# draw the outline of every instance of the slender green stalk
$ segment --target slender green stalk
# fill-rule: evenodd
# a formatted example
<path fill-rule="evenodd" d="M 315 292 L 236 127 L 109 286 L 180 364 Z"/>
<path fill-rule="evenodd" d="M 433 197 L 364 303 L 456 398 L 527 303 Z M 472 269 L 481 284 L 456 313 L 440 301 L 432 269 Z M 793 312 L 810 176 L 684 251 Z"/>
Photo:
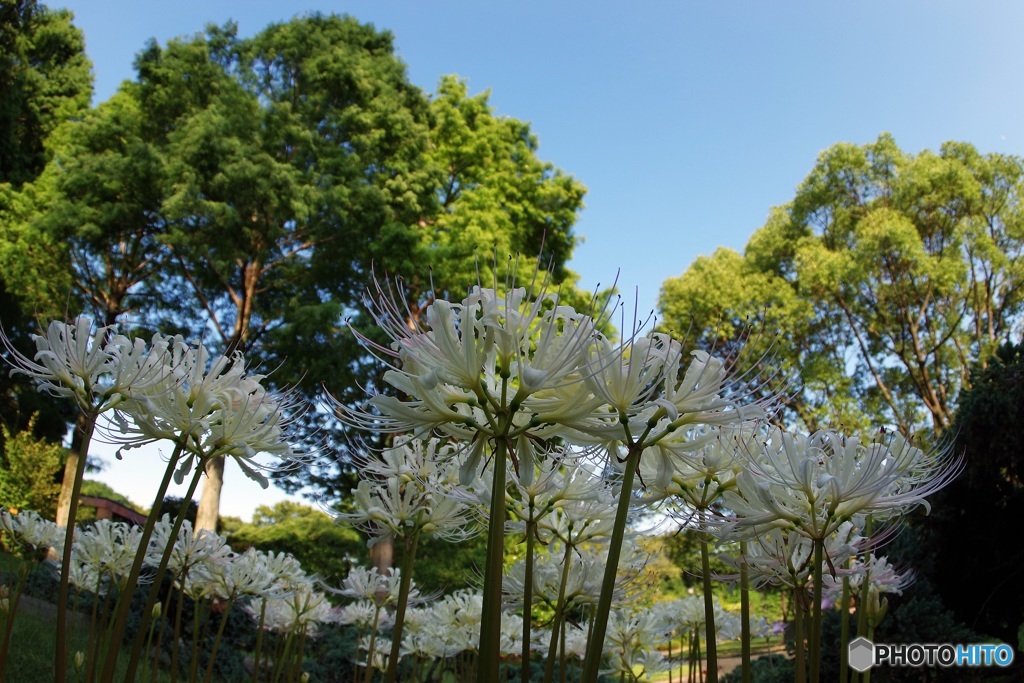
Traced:
<path fill-rule="evenodd" d="M 273 683 L 277 683 L 284 671 L 284 665 L 290 655 L 292 643 L 294 639 L 293 635 L 290 631 L 285 639 L 284 648 L 275 665 L 272 679 Z M 372 670 L 372 667 L 368 666 L 368 670 Z M 368 664 L 372 663 L 372 657 L 370 661 Z"/>
<path fill-rule="evenodd" d="M 14 622 L 23 588 L 30 570 L 28 562 L 23 560 L 19 564 L 17 585 L 14 591 L 9 593 L 8 609 L 5 622 L 3 641 L 0 645 L 0 680 L 5 680 L 5 674 L 10 640 L 13 629 Z"/>
<path fill-rule="evenodd" d="M 563 558 L 563 568 L 552 626 L 552 629 L 547 658 L 545 665 L 544 683 L 552 683 L 553 679 L 555 661 L 557 657 L 557 647 L 560 631 L 564 626 L 564 602 L 565 590 L 568 578 L 573 546 L 566 542 L 565 554 Z M 568 533 L 571 535 L 571 525 Z"/>
<path fill-rule="evenodd" d="M 179 645 L 181 637 L 181 625 L 182 621 L 184 600 L 185 596 L 183 590 L 178 590 L 177 595 L 173 635 L 173 639 L 171 661 L 171 683 L 176 683 L 177 681 L 179 654 Z M 179 579 L 179 585 L 183 588 L 187 580 L 188 571 L 188 567 L 184 567 Z M 175 594 L 172 588 L 171 594 Z"/>
<path fill-rule="evenodd" d="M 609 545 L 607 559 L 600 597 L 595 614 L 591 637 L 588 643 L 582 680 L 588 683 L 597 681 L 603 656 L 603 648 L 615 585 L 618 565 L 624 538 L 636 469 L 643 449 L 631 445 L 624 467 L 623 477 L 613 530 Z"/>
<path fill-rule="evenodd" d="M 267 599 L 265 597 L 262 601 L 259 621 L 257 633 L 257 639 L 254 654 L 253 674 L 252 683 L 257 683 L 260 677 L 260 673 L 262 646 L 264 637 L 264 628 L 267 603 Z"/>
<path fill-rule="evenodd" d="M 741 618 L 741 639 L 742 683 L 751 683 L 751 643 L 750 620 L 749 571 L 746 561 L 747 543 L 743 540 L 740 544 L 740 554 L 741 558 L 740 567 Z"/>
<path fill-rule="evenodd" d="M 796 683 L 806 683 L 807 678 L 804 633 L 805 611 L 804 603 L 806 603 L 805 586 L 797 586 L 794 590 L 794 627 Z"/>
<path fill-rule="evenodd" d="M 862 673 L 861 683 L 870 683 L 872 668 L 868 668 L 867 670 Z M 866 638 L 873 641 L 874 637 L 874 626 L 869 625 Z"/>
<path fill-rule="evenodd" d="M 532 627 L 533 576 L 536 528 L 537 522 L 533 519 L 534 513 L 534 502 L 532 497 L 529 504 L 529 516 L 526 522 L 526 546 L 523 617 L 521 673 L 520 679 L 522 683 L 529 683 L 531 671 L 530 667 L 531 651 Z"/>
<path fill-rule="evenodd" d="M 196 470 L 188 489 L 183 498 L 184 503 L 180 508 L 169 535 L 170 540 L 164 550 L 161 560 L 153 577 L 152 586 L 145 606 L 141 614 L 141 620 L 134 640 L 128 665 L 125 676 L 125 680 L 130 681 L 134 680 L 144 644 L 144 634 L 146 630 L 159 594 L 159 587 L 162 583 L 175 544 L 172 540 L 177 538 L 186 515 L 188 508 L 187 501 L 191 501 L 204 470 L 205 461 L 201 460 L 196 466 Z M 108 670 L 105 665 L 102 681 L 106 683 L 113 683 L 113 670 Z"/>
<path fill-rule="evenodd" d="M 856 608 L 857 614 L 857 635 L 861 637 L 866 636 L 868 627 L 867 612 L 867 607 L 869 595 L 870 581 L 870 576 L 868 571 L 866 571 L 862 580 L 861 590 L 858 603 Z M 866 521 L 864 535 L 869 538 L 873 530 L 873 518 L 869 516 Z"/>
<path fill-rule="evenodd" d="M 839 683 L 848 683 L 849 677 L 848 655 L 849 629 L 849 612 L 850 590 L 850 581 L 849 576 L 843 576 L 840 616 L 841 631 L 840 642 L 840 676 Z"/>
<path fill-rule="evenodd" d="M 79 499 L 91 440 L 98 416 L 96 411 L 86 411 L 84 415 L 82 430 L 82 440 L 72 489 L 63 550 L 57 604 L 55 670 L 55 683 L 64 683 L 67 677 L 68 657 L 68 620 L 67 609 L 69 594 L 69 575 Z"/>
<path fill-rule="evenodd" d="M 94 611 L 93 616 L 96 632 L 95 637 L 90 633 L 90 645 L 91 651 L 87 651 L 87 683 L 93 683 L 96 675 L 96 670 L 103 648 L 104 642 L 110 643 L 111 633 L 111 624 L 108 615 L 110 599 L 110 594 L 113 589 L 112 585 L 107 591 L 102 594 L 102 601 L 94 602 Z M 102 580 L 102 575 L 97 578 L 97 587 L 96 596 L 99 597 Z M 100 626 L 104 620 L 108 623 L 106 629 L 101 629 Z M 99 635 L 101 631 L 105 631 L 103 638 Z M 101 605 L 97 612 L 96 608 L 97 604 Z"/>
<path fill-rule="evenodd" d="M 372 677 L 373 659 L 378 632 L 379 616 L 383 605 L 378 602 L 375 612 L 374 621 L 368 649 L 366 669 L 364 679 L 364 683 L 370 683 Z"/>
<path fill-rule="evenodd" d="M 505 503 L 507 443 L 504 438 L 499 437 L 496 444 L 493 467 L 492 493 L 483 592 L 483 601 L 479 642 L 478 675 L 480 681 L 497 681 L 499 676 L 500 648 L 500 631 L 502 608 L 502 587 L 504 552 Z"/>
<path fill-rule="evenodd" d="M 386 673 L 386 683 L 394 683 L 397 672 L 397 666 L 400 653 L 402 635 L 407 607 L 415 556 L 419 535 L 419 530 L 411 536 L 404 537 L 404 552 L 402 561 L 398 601 L 395 618 L 395 622 L 392 631 L 392 645 Z"/>
<path fill-rule="evenodd" d="M 227 601 L 215 638 L 209 661 L 204 679 L 204 683 L 209 683 L 212 679 L 214 665 L 217 652 L 235 599 L 233 594 Z"/>
<path fill-rule="evenodd" d="M 151 621 L 148 634 L 146 648 L 147 652 L 153 653 L 153 649 L 152 649 L 154 634 L 156 630 L 157 622 L 155 621 Z M 155 663 L 159 658 L 158 653 L 152 654 Z M 155 680 L 155 674 L 149 680 Z"/>
<path fill-rule="evenodd" d="M 713 589 L 710 567 L 710 540 L 711 534 L 704 530 L 701 534 L 701 555 L 703 582 L 703 595 L 705 611 L 705 627 L 706 633 L 705 637 L 708 678 L 709 683 L 717 683 L 718 679 L 717 644 L 717 632 L 714 614 Z M 704 511 L 701 511 L 701 521 L 703 527 L 704 515 Z"/>
<path fill-rule="evenodd" d="M 112 640 L 108 639 L 108 648 L 103 665 L 102 680 L 112 680 L 119 652 L 119 647 L 111 647 L 115 642 L 119 643 L 127 623 L 133 594 L 138 584 L 151 536 L 157 520 L 156 512 L 165 496 L 187 438 L 183 438 L 176 443 L 159 486 L 149 515 L 143 528 L 138 550 L 125 585 L 118 603 L 117 613 L 111 629 Z M 156 595 L 159 591 L 159 584 L 155 582 L 150 587 L 150 592 Z M 172 536 L 169 543 L 173 543 L 176 536 Z M 143 634 L 144 630 L 137 633 L 137 638 Z"/>
<path fill-rule="evenodd" d="M 294 665 L 293 680 L 297 683 L 301 680 L 305 646 L 307 639 L 307 631 L 305 625 L 299 628 L 299 644 L 298 651 Z"/>
<path fill-rule="evenodd" d="M 810 683 L 820 683 L 822 609 L 821 606 L 824 545 L 824 539 L 814 539 L 813 544 L 814 551 L 813 578 L 812 617 L 809 636 L 810 646 Z"/>
<path fill-rule="evenodd" d="M 197 681 L 199 662 L 199 645 L 202 635 L 205 635 L 205 628 L 206 616 L 200 619 L 200 615 L 203 610 L 203 604 L 197 600 L 193 605 L 193 617 L 192 646 L 189 673 L 189 682 L 194 683 Z M 203 628 L 199 628 L 202 622 Z"/>

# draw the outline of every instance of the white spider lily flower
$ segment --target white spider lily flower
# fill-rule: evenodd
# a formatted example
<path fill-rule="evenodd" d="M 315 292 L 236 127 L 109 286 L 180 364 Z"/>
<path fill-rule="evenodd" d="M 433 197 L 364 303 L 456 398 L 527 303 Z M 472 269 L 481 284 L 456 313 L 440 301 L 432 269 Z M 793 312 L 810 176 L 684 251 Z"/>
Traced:
<path fill-rule="evenodd" d="M 298 455 L 288 441 L 289 413 L 295 407 L 288 395 L 267 391 L 262 385 L 264 375 L 248 374 L 242 353 L 214 358 L 203 344 L 187 344 L 179 337 L 169 338 L 163 383 L 146 390 L 132 390 L 129 397 L 114 415 L 121 436 L 113 439 L 127 442 L 125 448 L 133 448 L 145 443 L 165 439 L 183 444 L 184 455 L 174 475 L 179 484 L 199 459 L 223 455 L 233 457 L 247 476 L 265 488 L 270 484 L 261 470 L 268 468 L 256 461 L 257 454 L 266 453 L 286 462 L 294 462 Z"/>
<path fill-rule="evenodd" d="M 338 621 L 338 612 L 333 609 L 323 593 L 314 590 L 309 583 L 297 585 L 281 596 L 267 598 L 264 616 L 264 626 L 276 632 L 296 632 L 315 637 L 318 633 L 318 628 L 320 624 Z M 263 606 L 258 609 L 248 605 L 247 609 L 257 620 Z"/>
<path fill-rule="evenodd" d="M 362 479 L 353 492 L 356 509 L 352 512 L 337 512 L 336 518 L 339 522 L 355 526 L 371 536 L 370 545 L 374 544 L 387 532 L 403 539 L 421 533 L 452 540 L 463 540 L 475 533 L 474 516 L 462 497 L 450 495 L 455 484 L 453 472 L 455 452 L 450 447 L 437 444 L 424 445 L 417 441 L 401 441 L 386 452 L 386 459 L 381 463 L 368 466 L 363 473 L 370 477 L 384 475 L 386 479 Z M 450 461 L 451 468 L 441 468 L 439 462 Z M 434 464 L 427 465 L 428 458 Z M 413 475 L 414 471 L 423 477 Z"/>
<path fill-rule="evenodd" d="M 297 586 L 303 586 L 307 584 L 314 578 L 307 575 L 298 560 L 291 554 L 284 552 L 277 553 L 270 551 L 257 550 L 257 554 L 261 557 L 267 570 L 271 575 L 276 586 L 280 587 L 286 592 Z"/>
<path fill-rule="evenodd" d="M 866 559 L 854 558 L 849 567 L 838 568 L 835 575 L 827 573 L 823 576 L 823 597 L 831 601 L 837 600 L 842 592 L 844 578 L 848 579 L 852 594 L 859 595 L 864 581 L 868 580 L 870 590 L 880 593 L 895 593 L 902 596 L 903 590 L 913 583 L 916 577 L 912 570 L 899 571 L 883 556 L 877 556 L 871 552 Z"/>
<path fill-rule="evenodd" d="M 392 584 L 388 579 L 387 575 L 379 573 L 375 567 L 364 568 L 360 567 L 353 567 L 343 581 L 341 588 L 336 592 L 343 596 L 359 600 L 375 600 L 383 593 L 389 597 Z M 396 591 L 391 601 L 397 601 L 397 593 Z"/>
<path fill-rule="evenodd" d="M 782 585 L 799 588 L 808 586 L 814 571 L 814 555 L 813 542 L 805 535 L 796 530 L 785 530 L 773 528 L 748 541 L 746 554 L 738 557 L 721 556 L 724 561 L 735 567 L 745 564 L 750 572 L 750 579 L 753 585 Z M 834 532 L 824 539 L 824 556 L 828 558 L 831 567 L 840 567 L 863 550 L 869 540 L 859 535 L 857 525 L 851 522 L 844 522 Z"/>
<path fill-rule="evenodd" d="M 193 592 L 197 590 L 203 597 L 212 596 L 225 600 L 232 600 L 244 595 L 261 597 L 274 591 L 274 576 L 268 571 L 264 559 L 252 548 L 245 552 L 220 561 L 203 561 L 194 566 L 188 577 L 186 584 L 191 583 Z"/>
<path fill-rule="evenodd" d="M 657 648 L 668 636 L 662 621 L 651 609 L 634 612 L 615 610 L 610 615 L 608 630 L 604 643 L 604 651 L 608 658 L 610 667 L 606 672 L 634 676 L 645 676 L 659 673 L 668 669 L 669 665 Z"/>
<path fill-rule="evenodd" d="M 381 431 L 412 432 L 421 437 L 433 430 L 468 441 L 478 432 L 488 437 L 505 435 L 511 423 L 494 419 L 496 414 L 507 409 L 516 416 L 516 429 L 538 428 L 552 421 L 551 406 L 543 397 L 544 391 L 573 385 L 586 396 L 579 372 L 596 332 L 592 319 L 558 303 L 558 295 L 546 292 L 530 298 L 524 288 L 514 288 L 503 294 L 489 288 L 475 287 L 460 304 L 437 299 L 425 311 L 426 326 L 397 324 L 398 307 L 378 288 L 378 298 L 370 302 L 373 315 L 393 340 L 392 349 L 374 348 L 385 362 L 399 360 L 402 366 L 385 372 L 384 380 L 410 398 L 404 401 L 383 394 L 369 400 L 376 412 L 354 410 L 335 404 L 335 408 L 348 423 Z M 543 405 L 533 406 L 530 399 L 537 394 Z M 572 404 L 582 408 L 587 402 L 576 401 Z M 553 412 L 564 413 L 564 406 Z M 539 414 L 537 424 L 530 423 Z"/>
<path fill-rule="evenodd" d="M 736 514 L 736 531 L 754 531 L 769 527 L 795 529 L 811 538 L 825 538 L 856 515 L 872 515 L 879 518 L 900 514 L 918 505 L 928 506 L 924 498 L 947 484 L 960 470 L 960 461 L 951 459 L 946 452 L 929 457 L 897 434 L 885 435 L 865 446 L 856 437 L 845 437 L 831 430 L 822 430 L 808 436 L 773 429 L 760 449 L 740 449 L 737 454 L 745 460 L 745 470 L 736 477 L 737 489 L 725 493 L 725 505 Z"/>
<path fill-rule="evenodd" d="M 80 314 L 71 324 L 52 320 L 44 335 L 32 335 L 37 350 L 33 361 L 19 352 L 0 329 L 0 341 L 10 355 L 13 366 L 12 373 L 24 374 L 38 381 L 40 389 L 53 395 L 72 399 L 83 410 L 99 414 L 116 407 L 133 391 L 145 391 L 152 385 L 159 385 L 164 379 L 167 344 L 156 336 L 150 348 L 141 340 L 132 340 L 117 334 L 115 326 L 95 327 L 92 318 Z"/>
<path fill-rule="evenodd" d="M 362 600 L 345 606 L 337 610 L 333 618 L 338 624 L 352 625 L 359 629 L 374 628 L 381 630 L 389 630 L 391 622 L 389 613 L 382 612 L 371 600 Z"/>
<path fill-rule="evenodd" d="M 88 573 L 103 577 L 122 588 L 126 583 L 140 545 L 142 529 L 107 519 L 101 519 L 78 535 L 72 548 L 71 562 L 89 567 Z"/>
<path fill-rule="evenodd" d="M 66 534 L 65 528 L 57 526 L 53 521 L 44 518 L 33 510 L 23 510 L 16 514 L 12 514 L 6 510 L 0 510 L 0 530 L 9 534 L 17 543 L 26 546 L 34 551 L 44 551 L 51 547 L 62 549 L 64 545 Z M 76 536 L 80 533 L 76 530 Z"/>
<path fill-rule="evenodd" d="M 227 560 L 234 554 L 227 544 L 226 538 L 208 530 L 200 530 L 195 534 L 190 521 L 184 519 L 177 535 L 172 541 L 170 535 L 173 525 L 169 515 L 165 514 L 154 526 L 147 553 L 147 563 L 157 567 L 167 545 L 174 545 L 166 568 L 175 576 L 179 576 L 192 566 L 200 562 L 218 562 Z"/>
<path fill-rule="evenodd" d="M 103 378 L 110 374 L 116 362 L 116 350 L 107 344 L 107 337 L 115 332 L 113 326 L 94 327 L 93 318 L 81 315 L 70 324 L 59 321 L 52 321 L 47 328 L 45 335 L 32 335 L 37 350 L 33 362 L 14 348 L 6 334 L 0 335 L 4 345 L 13 358 L 14 368 L 11 373 L 24 374 L 38 381 L 41 389 L 53 395 L 73 399 L 82 408 L 88 410 L 96 407 L 96 392 L 101 390 Z"/>
<path fill-rule="evenodd" d="M 585 379 L 587 387 L 619 416 L 624 417 L 634 415 L 654 398 L 662 380 L 667 355 L 664 345 L 679 344 L 665 335 L 656 334 L 646 337 L 631 337 L 615 344 L 603 337 L 599 338 L 590 349 L 587 363 L 589 371 Z"/>

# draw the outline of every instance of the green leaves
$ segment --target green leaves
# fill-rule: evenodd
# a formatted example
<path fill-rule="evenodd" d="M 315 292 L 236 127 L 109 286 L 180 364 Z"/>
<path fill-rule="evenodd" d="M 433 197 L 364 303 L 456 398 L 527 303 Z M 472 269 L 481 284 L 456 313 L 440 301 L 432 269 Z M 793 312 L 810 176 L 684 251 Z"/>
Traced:
<path fill-rule="evenodd" d="M 1020 203 L 1024 165 L 1019 158 L 981 154 L 967 143 L 946 143 L 938 154 L 926 151 L 912 157 L 899 150 L 890 135 L 882 135 L 876 142 L 862 146 L 841 143 L 824 152 L 790 204 L 774 210 L 767 224 L 753 235 L 743 255 L 720 255 L 696 261 L 686 273 L 665 283 L 661 300 L 667 326 L 681 326 L 692 316 L 698 345 L 739 343 L 744 333 L 760 325 L 779 342 L 772 347 L 776 361 L 798 381 L 802 391 L 783 400 L 789 412 L 781 420 L 799 419 L 810 430 L 829 423 L 856 429 L 875 423 L 895 425 L 907 435 L 924 429 L 936 435 L 949 425 L 959 391 L 966 383 L 970 362 L 986 356 L 1021 320 L 1022 239 Z"/>

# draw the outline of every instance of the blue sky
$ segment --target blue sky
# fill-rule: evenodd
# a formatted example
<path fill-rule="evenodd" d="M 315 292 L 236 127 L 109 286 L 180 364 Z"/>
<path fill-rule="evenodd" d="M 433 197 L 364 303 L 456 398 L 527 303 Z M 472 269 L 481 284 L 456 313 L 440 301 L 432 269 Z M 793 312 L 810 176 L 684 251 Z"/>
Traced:
<path fill-rule="evenodd" d="M 529 121 L 540 141 L 540 156 L 581 180 L 590 189 L 576 231 L 584 239 L 571 265 L 586 287 L 609 283 L 620 268 L 619 288 L 630 297 L 636 287 L 641 311 L 653 309 L 663 280 L 681 274 L 694 259 L 723 245 L 741 250 L 752 232 L 762 225 L 771 207 L 788 202 L 822 150 L 839 141 L 866 143 L 888 130 L 904 150 L 936 149 L 946 140 L 970 141 L 982 151 L 1024 155 L 1024 39 L 1024 3 L 996 0 L 977 3 L 942 1 L 789 2 L 644 0 L 635 3 L 520 0 L 502 3 L 403 0 L 307 3 L 255 0 L 144 2 L 137 0 L 79 0 L 50 3 L 73 10 L 94 64 L 97 103 L 108 98 L 122 80 L 133 78 L 133 56 L 150 37 L 159 41 L 200 31 L 208 22 L 237 21 L 241 35 L 253 35 L 268 24 L 311 11 L 346 13 L 394 34 L 396 47 L 414 83 L 431 92 L 442 75 L 455 73 L 468 81 L 471 93 L 488 90 L 497 113 Z"/>

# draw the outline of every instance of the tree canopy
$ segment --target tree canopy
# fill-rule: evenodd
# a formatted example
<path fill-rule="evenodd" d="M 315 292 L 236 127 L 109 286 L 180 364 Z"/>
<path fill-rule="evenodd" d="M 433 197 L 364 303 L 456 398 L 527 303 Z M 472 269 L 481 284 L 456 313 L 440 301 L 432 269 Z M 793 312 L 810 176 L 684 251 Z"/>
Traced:
<path fill-rule="evenodd" d="M 659 302 L 667 327 L 691 331 L 694 345 L 734 349 L 750 334 L 755 342 L 740 358 L 743 370 L 766 354 L 782 368 L 776 381 L 795 382 L 799 389 L 778 383 L 787 409 L 782 420 L 812 429 L 829 423 L 860 431 L 887 424 L 907 434 L 924 433 L 937 437 L 951 424 L 958 395 L 969 382 L 970 366 L 1020 330 L 1024 276 L 1024 216 L 1021 205 L 1024 165 L 1017 157 L 981 153 L 968 143 L 946 142 L 938 152 L 904 153 L 888 134 L 867 145 L 837 144 L 824 152 L 789 204 L 773 210 L 766 224 L 752 236 L 742 255 L 725 249 L 697 260 L 682 276 L 665 281 Z"/>
<path fill-rule="evenodd" d="M 124 83 L 113 98 L 54 127 L 46 142 L 49 162 L 20 188 L 1 189 L 6 221 L 2 253 L 17 261 L 19 304 L 42 312 L 41 302 L 62 302 L 61 310 L 82 306 L 104 324 L 119 322 L 136 333 L 179 332 L 225 352 L 239 350 L 279 388 L 292 387 L 311 399 L 325 387 L 342 400 L 355 400 L 359 387 L 378 386 L 381 369 L 358 345 L 345 322 L 363 329 L 361 295 L 373 277 L 399 282 L 414 318 L 436 292 L 465 292 L 475 281 L 504 277 L 508 259 L 518 259 L 521 274 L 542 262 L 569 298 L 583 299 L 566 264 L 577 241 L 572 230 L 585 191 L 581 183 L 537 157 L 538 142 L 526 123 L 495 114 L 486 94 L 472 95 L 457 77 L 444 77 L 433 97 L 411 84 L 389 34 L 345 16 L 312 14 L 268 27 L 252 37 L 238 37 L 235 25 L 210 26 L 202 33 L 144 47 L 136 59 L 137 79 Z M 350 486 L 346 465 L 328 462 L 314 471 L 293 472 L 281 481 L 295 489 L 306 487 L 338 499 Z M 213 462 L 199 524 L 212 527 L 222 462 Z M 311 410 L 305 417 L 306 432 L 318 446 L 334 426 L 326 413 Z M 340 456 L 348 446 L 338 438 Z"/>

